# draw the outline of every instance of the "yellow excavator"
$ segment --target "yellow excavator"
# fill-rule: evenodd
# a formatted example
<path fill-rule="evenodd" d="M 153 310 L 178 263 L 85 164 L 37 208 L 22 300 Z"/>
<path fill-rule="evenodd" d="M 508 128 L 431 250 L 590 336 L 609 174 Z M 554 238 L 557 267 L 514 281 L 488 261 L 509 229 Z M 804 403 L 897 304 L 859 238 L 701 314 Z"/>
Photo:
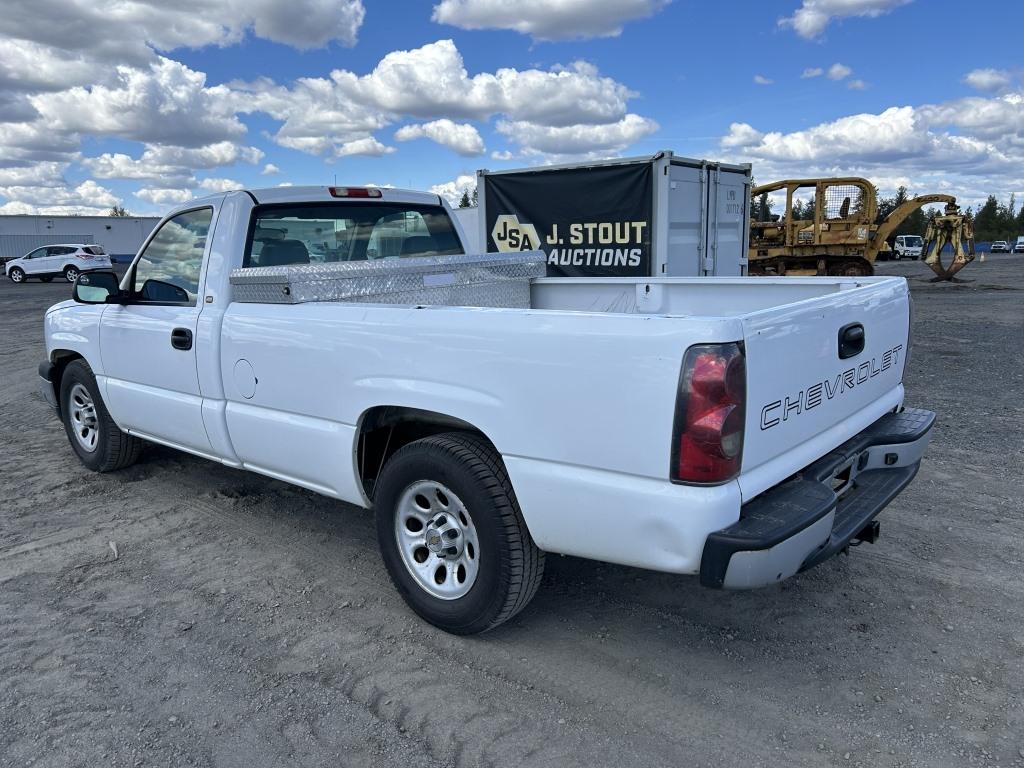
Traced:
<path fill-rule="evenodd" d="M 927 204 L 945 203 L 944 214 L 929 226 L 922 254 L 939 279 L 948 280 L 974 257 L 973 238 L 969 222 L 961 213 L 953 196 L 942 194 L 921 195 L 902 203 L 880 223 L 876 223 L 877 203 L 875 187 L 869 180 L 858 177 L 783 180 L 752 189 L 752 198 L 785 192 L 784 215 L 771 217 L 773 221 L 751 221 L 748 273 L 756 275 L 833 275 L 866 276 L 874 273 L 874 264 L 880 252 L 889 251 L 888 239 L 910 214 Z M 813 211 L 802 212 L 800 219 L 795 218 L 793 208 L 795 200 L 812 196 L 814 201 Z M 954 246 L 954 259 L 949 267 L 942 266 L 941 251 L 946 242 Z"/>

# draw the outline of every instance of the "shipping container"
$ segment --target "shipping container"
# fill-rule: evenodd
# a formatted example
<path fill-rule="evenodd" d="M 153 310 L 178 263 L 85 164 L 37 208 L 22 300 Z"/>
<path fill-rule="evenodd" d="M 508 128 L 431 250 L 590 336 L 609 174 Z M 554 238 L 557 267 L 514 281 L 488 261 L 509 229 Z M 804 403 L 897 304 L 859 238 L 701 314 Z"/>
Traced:
<path fill-rule="evenodd" d="M 476 211 L 476 230 L 479 241 L 489 251 L 544 250 L 548 257 L 548 276 L 738 276 L 746 274 L 749 231 L 751 167 L 675 156 L 671 151 L 662 151 L 653 156 L 500 171 L 479 170 L 477 174 L 479 207 Z M 465 229 L 468 214 L 459 214 Z"/>

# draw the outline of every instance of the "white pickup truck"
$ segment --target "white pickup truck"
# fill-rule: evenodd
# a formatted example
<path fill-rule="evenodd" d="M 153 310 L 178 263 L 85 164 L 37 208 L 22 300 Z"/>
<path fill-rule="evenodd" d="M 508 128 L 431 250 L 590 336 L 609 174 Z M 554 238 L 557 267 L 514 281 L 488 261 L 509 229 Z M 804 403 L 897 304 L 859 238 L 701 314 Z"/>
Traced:
<path fill-rule="evenodd" d="M 776 583 L 878 534 L 877 514 L 915 477 L 935 414 L 905 407 L 902 381 L 909 345 L 910 303 L 905 279 L 892 277 L 778 278 L 540 278 L 529 284 L 529 308 L 314 302 L 282 304 L 233 301 L 231 272 L 245 267 L 330 261 L 461 253 L 462 233 L 438 196 L 393 190 L 294 187 L 227 193 L 194 201 L 165 216 L 120 282 L 111 271 L 82 275 L 73 297 L 45 313 L 46 360 L 39 367 L 43 392 L 62 418 L 72 449 L 89 469 L 109 472 L 134 462 L 145 440 L 282 480 L 375 511 L 380 549 L 389 574 L 408 604 L 425 619 L 453 633 L 476 633 L 503 623 L 526 605 L 541 581 L 545 553 L 560 553 L 694 576 L 708 588 L 748 588 Z M 393 246 L 395 223 L 416 221 L 418 233 Z"/>

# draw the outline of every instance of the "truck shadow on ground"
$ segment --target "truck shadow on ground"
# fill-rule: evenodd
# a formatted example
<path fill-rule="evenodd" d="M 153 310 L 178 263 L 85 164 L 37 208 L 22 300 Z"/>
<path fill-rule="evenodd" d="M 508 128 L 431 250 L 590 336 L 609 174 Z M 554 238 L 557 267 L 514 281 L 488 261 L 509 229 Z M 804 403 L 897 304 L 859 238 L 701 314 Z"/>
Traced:
<path fill-rule="evenodd" d="M 487 646 L 533 648 L 541 636 L 568 644 L 593 646 L 614 657 L 653 655 L 689 667 L 742 659 L 819 660 L 823 649 L 855 659 L 874 634 L 889 635 L 905 624 L 900 613 L 881 609 L 897 600 L 871 560 L 861 556 L 839 557 L 779 585 L 744 593 L 701 588 L 695 576 L 668 574 L 549 553 L 543 582 L 531 605 L 509 623 L 483 635 L 456 640 L 486 655 Z M 202 499 L 202 508 L 242 531 L 249 541 L 299 565 L 310 555 L 317 561 L 359 562 L 369 587 L 360 598 L 390 614 L 397 612 L 418 621 L 399 599 L 380 561 L 372 512 L 268 478 L 242 472 L 159 446 L 149 445 L 136 466 L 109 476 L 114 482 L 153 483 L 156 496 L 165 492 L 161 486 L 173 483 L 182 495 Z M 339 583 L 327 583 L 338 603 L 353 598 L 348 586 Z M 815 668 L 798 664 L 792 668 L 799 678 L 814 679 Z M 423 623 L 420 628 L 441 642 L 445 634 Z"/>

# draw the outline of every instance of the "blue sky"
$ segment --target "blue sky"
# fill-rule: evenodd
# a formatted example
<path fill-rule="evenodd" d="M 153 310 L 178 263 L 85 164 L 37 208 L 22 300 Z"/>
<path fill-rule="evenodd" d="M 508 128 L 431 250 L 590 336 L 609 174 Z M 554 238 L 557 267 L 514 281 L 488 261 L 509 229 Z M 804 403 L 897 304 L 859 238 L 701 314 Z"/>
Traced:
<path fill-rule="evenodd" d="M 885 194 L 903 182 L 916 192 L 949 191 L 974 204 L 988 194 L 1024 193 L 1024 89 L 1019 48 L 1013 41 L 1024 20 L 1024 4 L 983 0 L 965 6 L 942 0 L 800 0 L 744 4 L 649 0 L 521 0 L 517 4 L 492 0 L 290 0 L 230 0 L 190 13 L 150 0 L 118 0 L 114 15 L 67 0 L 18 1 L 0 21 L 0 121 L 0 191 L 0 213 L 90 211 L 118 203 L 137 213 L 158 213 L 190 196 L 238 185 L 373 183 L 431 189 L 453 196 L 471 184 L 474 169 L 512 167 L 672 150 L 683 155 L 752 162 L 757 180 L 831 174 L 866 174 Z M 38 21 L 48 16 L 95 30 L 89 40 Z"/>

